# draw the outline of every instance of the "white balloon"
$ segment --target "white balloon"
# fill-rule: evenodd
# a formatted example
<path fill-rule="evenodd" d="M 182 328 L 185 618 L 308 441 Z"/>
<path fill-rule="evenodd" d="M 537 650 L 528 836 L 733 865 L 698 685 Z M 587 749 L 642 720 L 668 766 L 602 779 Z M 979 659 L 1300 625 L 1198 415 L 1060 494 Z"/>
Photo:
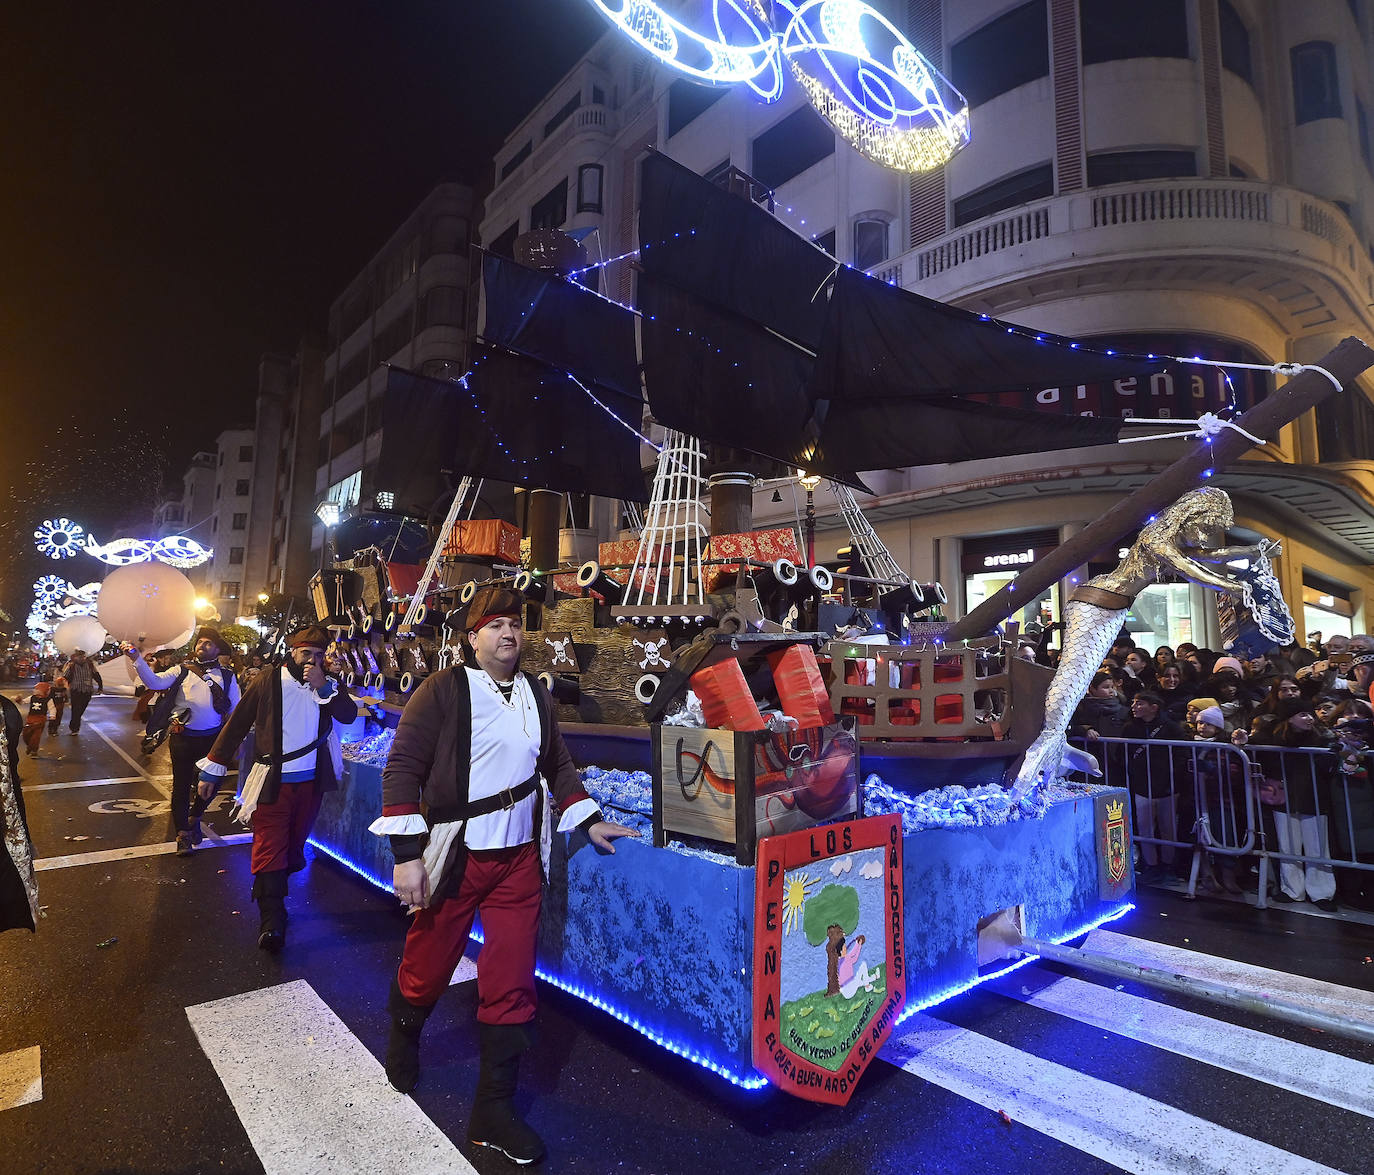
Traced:
<path fill-rule="evenodd" d="M 171 639 L 158 644 L 157 649 L 168 649 L 173 650 L 180 649 L 190 641 L 197 628 L 192 627 L 179 634 Z"/>
<path fill-rule="evenodd" d="M 52 638 L 58 650 L 69 657 L 77 648 L 89 653 L 96 653 L 108 641 L 108 635 L 105 629 L 95 617 L 82 615 L 71 617 L 61 622 L 54 631 Z"/>
<path fill-rule="evenodd" d="M 195 624 L 195 588 L 182 572 L 160 562 L 147 562 L 114 569 L 103 581 L 97 599 L 97 612 L 100 622 L 114 639 L 131 642 L 143 648 L 157 648 Z"/>

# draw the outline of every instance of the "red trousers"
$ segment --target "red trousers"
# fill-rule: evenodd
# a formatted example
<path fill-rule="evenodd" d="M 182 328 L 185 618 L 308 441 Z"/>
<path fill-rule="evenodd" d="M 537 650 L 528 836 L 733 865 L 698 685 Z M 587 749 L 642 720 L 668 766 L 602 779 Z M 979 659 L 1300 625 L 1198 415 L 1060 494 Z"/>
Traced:
<path fill-rule="evenodd" d="M 320 809 L 323 794 L 313 780 L 281 783 L 277 799 L 271 803 L 260 803 L 254 808 L 251 819 L 253 837 L 250 869 L 253 874 L 281 870 L 292 872 L 302 869 L 305 864 L 304 848 Z"/>
<path fill-rule="evenodd" d="M 30 755 L 37 755 L 42 741 L 46 720 L 42 715 L 26 717 L 23 733 L 23 738 Z"/>
<path fill-rule="evenodd" d="M 485 940 L 477 960 L 478 1021 L 487 1024 L 525 1024 L 534 1018 L 536 1006 L 534 977 L 536 935 L 542 895 L 542 876 L 538 851 L 532 842 L 511 849 L 469 850 L 458 894 L 417 912 L 408 933 L 397 979 L 402 995 L 414 1005 L 433 1005 L 446 989 L 465 948 L 476 912 L 481 912 Z"/>

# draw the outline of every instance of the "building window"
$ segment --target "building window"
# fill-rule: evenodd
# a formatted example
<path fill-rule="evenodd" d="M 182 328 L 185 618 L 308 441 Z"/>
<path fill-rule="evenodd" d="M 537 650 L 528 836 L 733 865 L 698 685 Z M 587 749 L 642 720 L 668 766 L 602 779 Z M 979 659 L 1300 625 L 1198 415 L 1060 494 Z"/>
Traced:
<path fill-rule="evenodd" d="M 752 176 L 766 187 L 774 190 L 834 153 L 835 147 L 835 133 L 810 105 L 799 108 L 756 138 L 752 145 Z"/>
<path fill-rule="evenodd" d="M 1197 176 L 1196 154 L 1191 151 L 1163 150 L 1092 153 L 1087 158 L 1087 182 L 1090 188 L 1118 183 L 1153 179 Z"/>
<path fill-rule="evenodd" d="M 1341 109 L 1335 47 L 1330 42 L 1312 41 L 1293 47 L 1290 52 L 1295 108 L 1295 120 L 1298 125 L 1321 119 L 1341 117 Z"/>
<path fill-rule="evenodd" d="M 1244 22 L 1229 0 L 1219 0 L 1219 23 L 1221 59 L 1224 68 L 1234 73 L 1253 85 L 1253 72 L 1249 31 Z"/>
<path fill-rule="evenodd" d="M 252 460 L 253 456 L 253 447 L 249 445 L 240 446 L 238 460 L 241 462 L 247 462 Z"/>
<path fill-rule="evenodd" d="M 233 513 L 232 524 L 232 529 L 237 530 L 243 530 L 247 528 L 247 512 Z"/>
<path fill-rule="evenodd" d="M 215 490 L 215 496 L 216 500 L 219 500 L 221 496 L 222 486 L 217 483 Z"/>
<path fill-rule="evenodd" d="M 684 80 L 677 80 L 670 85 L 668 95 L 667 137 L 673 137 L 723 97 L 729 90 L 723 86 L 708 86 Z"/>
<path fill-rule="evenodd" d="M 826 253 L 833 257 L 835 256 L 836 246 L 836 232 L 833 228 L 826 232 L 813 237 L 813 243 Z"/>
<path fill-rule="evenodd" d="M 1024 204 L 1053 194 L 1053 167 L 1049 162 L 999 180 L 961 198 L 953 203 L 953 226 L 957 227 L 1006 209 Z"/>
<path fill-rule="evenodd" d="M 220 468 L 224 464 L 225 456 L 224 451 L 220 450 L 218 454 L 218 465 Z"/>
<path fill-rule="evenodd" d="M 498 180 L 503 181 L 511 175 L 532 153 L 532 140 L 527 142 L 501 167 Z"/>
<path fill-rule="evenodd" d="M 569 99 L 549 120 L 544 127 L 543 136 L 546 138 L 572 115 L 581 105 L 581 91 L 573 94 Z"/>
<path fill-rule="evenodd" d="M 212 534 L 217 533 L 218 529 L 218 516 L 215 516 L 212 520 Z"/>
<path fill-rule="evenodd" d="M 530 224 L 531 230 L 561 228 L 566 221 L 568 190 L 568 182 L 566 177 L 534 205 L 531 210 Z"/>
<path fill-rule="evenodd" d="M 603 199 L 602 194 L 604 168 L 598 164 L 584 164 L 579 167 L 578 178 L 577 212 L 601 213 L 603 209 Z"/>
<path fill-rule="evenodd" d="M 240 592 L 241 581 L 221 581 L 220 599 L 238 599 Z"/>
<path fill-rule="evenodd" d="M 236 496 L 247 496 L 250 491 L 250 479 L 237 479 L 235 492 Z"/>
<path fill-rule="evenodd" d="M 465 308 L 465 291 L 459 287 L 437 286 L 426 292 L 421 312 L 421 327 L 443 325 L 460 327 L 464 324 Z"/>
<path fill-rule="evenodd" d="M 237 546 L 230 548 L 229 564 L 242 564 L 244 561 L 244 552 L 245 548 Z"/>
<path fill-rule="evenodd" d="M 1084 65 L 1123 59 L 1149 57 L 1190 58 L 1186 0 L 1153 0 L 1148 4 L 1124 4 L 1119 0 L 1080 0 L 1080 21 L 1082 60 Z"/>
<path fill-rule="evenodd" d="M 1045 0 L 1032 0 L 994 20 L 950 47 L 950 72 L 953 83 L 964 95 L 971 107 L 1049 74 L 1048 26 Z"/>
<path fill-rule="evenodd" d="M 1331 462 L 1368 461 L 1374 450 L 1374 407 L 1361 389 L 1352 386 L 1350 394 L 1329 397 L 1318 404 L 1315 410 L 1319 463 Z"/>
<path fill-rule="evenodd" d="M 593 85 L 591 90 L 592 104 L 597 105 L 603 105 L 605 102 L 605 91 L 599 86 Z"/>
<path fill-rule="evenodd" d="M 1360 154 L 1368 170 L 1374 171 L 1374 165 L 1371 161 L 1372 157 L 1369 125 L 1367 111 L 1363 103 L 1356 97 L 1355 102 L 1357 121 L 1357 130 Z"/>
<path fill-rule="evenodd" d="M 857 269 L 868 270 L 887 260 L 889 256 L 889 220 L 870 215 L 856 218 L 853 228 L 853 266 Z"/>

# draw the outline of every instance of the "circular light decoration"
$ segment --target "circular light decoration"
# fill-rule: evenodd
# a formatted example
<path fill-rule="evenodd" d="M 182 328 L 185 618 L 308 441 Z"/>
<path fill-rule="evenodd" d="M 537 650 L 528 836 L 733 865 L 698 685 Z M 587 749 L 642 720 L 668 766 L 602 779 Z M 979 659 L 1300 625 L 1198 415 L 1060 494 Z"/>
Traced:
<path fill-rule="evenodd" d="M 777 8 L 791 14 L 782 37 L 782 52 L 814 107 L 848 143 L 869 159 L 896 170 L 921 173 L 943 165 L 970 140 L 968 108 L 965 99 L 914 47 L 890 21 L 863 0 L 777 0 Z"/>
<path fill-rule="evenodd" d="M 82 549 L 85 532 L 82 526 L 66 518 L 45 520 L 34 533 L 37 548 L 40 553 L 55 559 L 71 558 Z"/>
<path fill-rule="evenodd" d="M 37 580 L 34 585 L 35 594 L 40 601 L 60 600 L 70 592 L 72 586 L 61 577 L 56 575 L 46 575 Z"/>
<path fill-rule="evenodd" d="M 720 85 L 747 83 L 764 101 L 774 101 L 782 92 L 783 76 L 776 34 L 769 26 L 762 0 L 666 0 L 662 4 L 645 0 L 589 0 L 608 20 L 664 63 L 689 76 L 706 83 Z"/>

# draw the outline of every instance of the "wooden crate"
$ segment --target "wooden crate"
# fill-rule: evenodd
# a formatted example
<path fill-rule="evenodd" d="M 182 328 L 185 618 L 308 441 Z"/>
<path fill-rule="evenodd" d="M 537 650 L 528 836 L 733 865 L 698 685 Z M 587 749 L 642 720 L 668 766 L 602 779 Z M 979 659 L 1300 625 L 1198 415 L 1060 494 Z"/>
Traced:
<path fill-rule="evenodd" d="M 739 864 L 753 864 L 757 837 L 795 831 L 827 821 L 861 815 L 859 749 L 852 718 L 825 726 L 783 734 L 653 724 L 651 728 L 654 844 L 664 846 L 673 834 L 696 837 L 731 847 Z"/>

